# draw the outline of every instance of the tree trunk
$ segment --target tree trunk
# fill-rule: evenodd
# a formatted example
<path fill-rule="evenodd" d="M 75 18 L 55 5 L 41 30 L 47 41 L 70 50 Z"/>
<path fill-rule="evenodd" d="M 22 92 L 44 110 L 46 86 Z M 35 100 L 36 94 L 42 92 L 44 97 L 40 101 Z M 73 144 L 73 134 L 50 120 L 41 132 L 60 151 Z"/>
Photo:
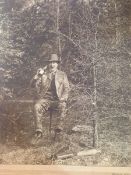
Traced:
<path fill-rule="evenodd" d="M 116 33 L 115 40 L 115 45 L 118 46 L 120 45 L 122 37 L 120 29 L 120 18 L 118 12 L 118 6 L 117 8 L 118 3 L 117 0 L 114 0 L 114 5 L 116 18 L 116 22 L 115 33 Z"/>
<path fill-rule="evenodd" d="M 58 36 L 57 42 L 58 44 L 58 52 L 60 56 L 61 54 L 61 44 L 60 39 L 59 28 L 59 24 L 60 10 L 60 2 L 61 1 L 57 0 L 57 20 L 56 25 Z M 59 59 L 61 60 L 61 56 Z"/>

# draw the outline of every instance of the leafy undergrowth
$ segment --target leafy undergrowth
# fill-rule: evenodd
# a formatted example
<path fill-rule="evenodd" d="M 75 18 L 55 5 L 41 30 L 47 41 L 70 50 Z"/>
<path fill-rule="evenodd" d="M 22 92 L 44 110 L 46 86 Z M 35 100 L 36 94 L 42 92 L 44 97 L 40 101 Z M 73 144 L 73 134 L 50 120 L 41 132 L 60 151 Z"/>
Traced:
<path fill-rule="evenodd" d="M 79 151 L 91 149 L 92 147 L 92 130 L 89 126 L 89 132 L 85 133 L 71 132 L 66 128 L 66 132 L 56 137 L 54 141 L 51 135 L 50 134 L 46 125 L 44 134 L 43 139 L 39 145 L 32 146 L 30 143 L 31 139 L 31 136 L 27 136 L 26 139 L 24 137 L 18 140 L 14 144 L 14 141 L 8 141 L 8 143 L 0 145 L 0 164 L 30 164 L 37 165 L 35 164 L 44 165 L 51 164 L 68 165 L 72 165 L 95 166 L 131 166 L 131 122 L 129 122 L 128 117 L 117 117 L 109 116 L 108 118 L 100 117 L 99 122 L 99 145 L 98 149 L 102 152 L 95 155 L 89 156 L 82 156 L 80 157 L 76 155 Z M 64 155 L 72 153 L 74 156 L 70 158 L 62 160 L 55 157 L 57 155 Z M 72 126 L 70 124 L 70 129 Z M 67 121 L 70 122 L 72 121 Z"/>

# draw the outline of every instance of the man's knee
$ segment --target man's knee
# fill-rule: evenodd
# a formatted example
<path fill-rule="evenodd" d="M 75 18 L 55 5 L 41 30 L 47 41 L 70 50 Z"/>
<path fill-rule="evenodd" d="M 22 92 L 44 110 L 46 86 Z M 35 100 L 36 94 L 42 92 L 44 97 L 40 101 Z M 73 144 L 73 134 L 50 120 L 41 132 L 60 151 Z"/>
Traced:
<path fill-rule="evenodd" d="M 34 107 L 37 111 L 41 106 L 41 104 L 37 102 L 38 103 L 35 103 Z"/>
<path fill-rule="evenodd" d="M 36 103 L 34 106 L 34 111 L 37 113 L 41 113 L 42 107 L 40 103 Z"/>
<path fill-rule="evenodd" d="M 44 100 L 39 100 L 41 101 L 37 101 L 34 106 L 34 110 L 37 112 L 41 113 L 45 111 L 46 109 L 47 108 L 48 108 L 47 102 Z"/>

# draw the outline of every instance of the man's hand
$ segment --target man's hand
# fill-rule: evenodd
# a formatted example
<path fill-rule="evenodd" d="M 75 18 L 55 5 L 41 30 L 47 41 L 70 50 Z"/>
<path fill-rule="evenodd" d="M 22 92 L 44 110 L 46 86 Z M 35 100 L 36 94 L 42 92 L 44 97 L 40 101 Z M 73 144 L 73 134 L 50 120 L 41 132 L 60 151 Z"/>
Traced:
<path fill-rule="evenodd" d="M 39 70 L 38 68 L 37 74 L 38 76 L 41 75 L 39 76 L 43 75 L 44 71 L 41 67 Z"/>
<path fill-rule="evenodd" d="M 41 68 L 40 67 L 37 71 L 36 75 L 34 76 L 34 80 L 36 80 L 44 74 L 44 70 Z"/>

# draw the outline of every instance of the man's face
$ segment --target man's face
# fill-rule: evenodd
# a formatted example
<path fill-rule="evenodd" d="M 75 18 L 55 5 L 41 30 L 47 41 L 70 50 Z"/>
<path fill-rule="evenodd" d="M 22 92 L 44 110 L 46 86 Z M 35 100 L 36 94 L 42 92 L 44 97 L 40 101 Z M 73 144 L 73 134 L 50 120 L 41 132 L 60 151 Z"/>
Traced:
<path fill-rule="evenodd" d="M 50 62 L 49 65 L 49 69 L 52 71 L 56 71 L 58 67 L 58 63 L 56 62 Z"/>

